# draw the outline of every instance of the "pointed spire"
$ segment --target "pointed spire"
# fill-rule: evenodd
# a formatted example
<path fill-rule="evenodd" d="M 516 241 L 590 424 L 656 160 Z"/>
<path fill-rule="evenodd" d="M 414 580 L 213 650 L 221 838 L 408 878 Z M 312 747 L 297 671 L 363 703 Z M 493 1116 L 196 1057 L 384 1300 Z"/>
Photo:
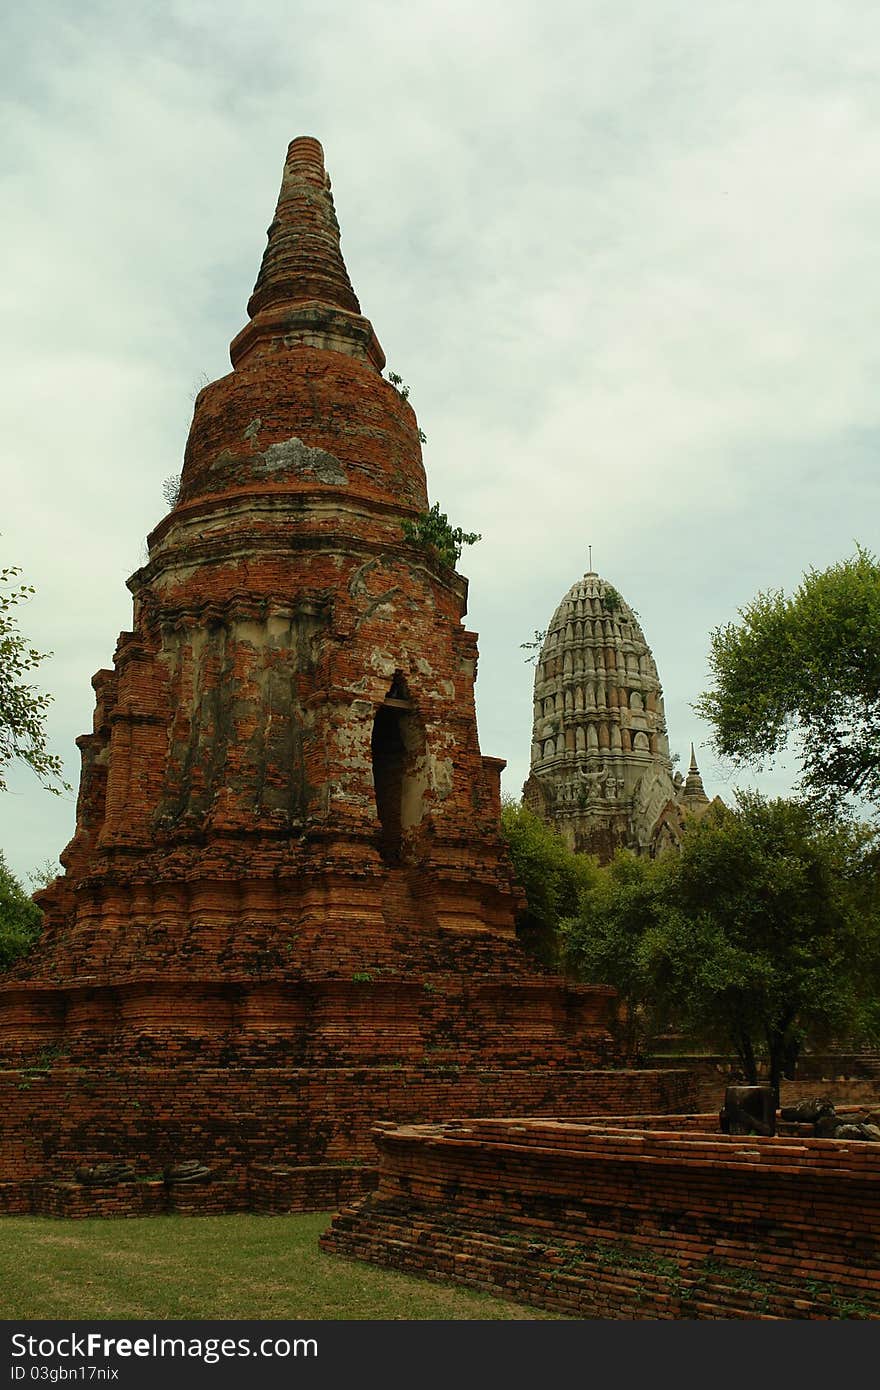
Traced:
<path fill-rule="evenodd" d="M 324 168 L 323 149 L 317 140 L 301 136 L 289 145 L 276 212 L 268 231 L 268 240 L 253 293 L 248 304 L 248 314 L 253 319 L 262 310 L 275 305 L 292 305 L 314 302 L 360 315 L 360 306 L 352 287 L 340 250 L 340 233 L 328 176 Z"/>
<path fill-rule="evenodd" d="M 691 752 L 690 765 L 684 786 L 682 799 L 687 803 L 708 803 L 709 799 L 705 792 L 696 759 L 693 742 L 691 745 Z"/>
<path fill-rule="evenodd" d="M 257 344 L 270 336 L 288 348 L 300 343 L 367 359 L 380 373 L 386 361 L 368 319 L 363 317 L 340 250 L 340 233 L 321 143 L 310 137 L 299 137 L 289 144 L 275 215 L 267 233 L 268 241 L 248 308 L 251 322 L 237 336 L 229 349 L 236 368 Z"/>

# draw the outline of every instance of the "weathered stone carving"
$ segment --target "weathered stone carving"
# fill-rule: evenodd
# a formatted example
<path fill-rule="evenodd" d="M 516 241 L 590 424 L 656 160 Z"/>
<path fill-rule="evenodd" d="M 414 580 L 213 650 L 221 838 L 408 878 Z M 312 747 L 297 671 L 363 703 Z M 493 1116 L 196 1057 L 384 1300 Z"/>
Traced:
<path fill-rule="evenodd" d="M 812 1125 L 816 1137 L 832 1139 L 853 1139 L 874 1142 L 880 1141 L 880 1117 L 869 1112 L 841 1115 L 837 1113 L 834 1102 L 829 1097 L 803 1098 L 779 1110 L 780 1119 L 787 1124 Z"/>
<path fill-rule="evenodd" d="M 854 1139 L 872 1142 L 880 1141 L 880 1127 L 871 1124 L 848 1121 L 840 1124 L 837 1128 L 833 1137 L 837 1139 Z"/>
<path fill-rule="evenodd" d="M 133 1181 L 135 1176 L 132 1165 L 124 1161 L 110 1161 L 78 1167 L 75 1173 L 76 1180 L 84 1185 L 93 1186 L 100 1186 Z"/>
<path fill-rule="evenodd" d="M 661 688 L 657 668 L 636 615 L 611 586 L 591 571 L 570 589 L 552 618 L 539 655 L 535 676 L 531 771 L 524 788 L 525 804 L 555 825 L 573 849 L 594 853 L 607 860 L 620 845 L 651 855 L 679 842 L 686 814 L 702 812 L 709 805 L 692 750 L 688 780 L 672 775 Z"/>
<path fill-rule="evenodd" d="M 212 1174 L 212 1170 L 198 1160 L 185 1160 L 167 1168 L 163 1175 L 166 1182 L 170 1185 L 184 1184 L 207 1180 Z"/>
<path fill-rule="evenodd" d="M 720 1127 L 723 1134 L 753 1134 L 772 1136 L 776 1131 L 776 1100 L 773 1088 L 768 1085 L 748 1085 L 744 1086 L 731 1086 L 726 1089 L 724 1105 L 720 1113 Z"/>
<path fill-rule="evenodd" d="M 780 1109 L 780 1118 L 786 1122 L 803 1123 L 815 1123 L 822 1118 L 834 1115 L 835 1111 L 834 1102 L 828 1097 L 811 1097 L 802 1099 Z"/>

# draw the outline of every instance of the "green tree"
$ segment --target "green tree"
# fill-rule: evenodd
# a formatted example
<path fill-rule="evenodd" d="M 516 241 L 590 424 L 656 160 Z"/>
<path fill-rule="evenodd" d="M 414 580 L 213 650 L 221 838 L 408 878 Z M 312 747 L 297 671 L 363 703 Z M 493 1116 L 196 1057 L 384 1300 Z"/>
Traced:
<path fill-rule="evenodd" d="M 695 1041 L 733 1050 L 748 1081 L 757 1082 L 760 1062 L 765 1059 L 769 1080 L 778 1089 L 785 1061 L 805 1041 L 868 1041 L 880 1036 L 880 894 L 875 831 L 818 813 L 803 801 L 769 800 L 747 792 L 738 796 L 736 809 L 718 808 L 689 823 L 679 852 L 652 862 L 621 853 L 580 901 L 579 913 L 561 926 L 565 956 L 583 980 L 615 985 L 627 1007 L 627 1038 L 637 1048 L 640 1036 L 670 1022 Z"/>
<path fill-rule="evenodd" d="M 562 920 L 577 914 L 583 894 L 591 890 L 601 872 L 595 860 L 590 857 L 573 853 L 559 835 L 523 805 L 507 800 L 502 807 L 502 832 L 506 840 L 518 881 L 525 891 L 526 905 L 518 916 L 517 929 L 524 944 L 545 963 L 556 964 L 559 943 L 558 930 Z"/>
<path fill-rule="evenodd" d="M 874 831 L 818 814 L 804 802 L 765 799 L 754 793 L 739 793 L 735 810 L 720 808 L 691 823 L 678 854 L 663 859 L 662 909 L 644 944 L 647 967 L 664 1002 L 692 1035 L 734 1048 L 748 1082 L 758 1081 L 758 1057 L 766 1058 L 769 1082 L 778 1090 L 785 1060 L 805 1040 L 862 1040 L 877 1034 L 876 997 L 880 976 L 880 918 L 875 867 L 873 861 Z"/>
<path fill-rule="evenodd" d="M 792 734 L 800 744 L 802 791 L 813 799 L 836 804 L 853 794 L 880 805 L 880 562 L 859 546 L 854 556 L 824 571 L 810 570 L 791 599 L 778 592 L 759 593 L 752 603 L 740 611 L 741 622 L 716 629 L 711 636 L 710 667 L 716 684 L 694 706 L 713 725 L 715 750 L 736 765 L 755 764 L 779 752 Z"/>
<path fill-rule="evenodd" d="M 34 593 L 33 587 L 17 582 L 21 571 L 14 567 L 0 568 L 0 791 L 6 788 L 6 770 L 11 761 L 20 760 L 31 768 L 46 788 L 56 794 L 71 789 L 63 779 L 61 758 L 47 750 L 44 717 L 52 697 L 29 684 L 25 677 L 49 655 L 31 648 L 18 629 L 15 609 Z"/>
<path fill-rule="evenodd" d="M 598 869 L 580 897 L 578 912 L 560 923 L 561 954 L 569 967 L 584 981 L 614 985 L 623 1006 L 618 1014 L 618 1037 L 629 1057 L 637 1056 L 650 1038 L 666 1021 L 668 1006 L 654 966 L 651 945 L 661 928 L 664 907 L 662 894 L 664 861 L 654 861 L 621 849 L 608 867 Z"/>
<path fill-rule="evenodd" d="M 30 899 L 25 890 L 7 867 L 2 853 L 0 853 L 0 970 L 8 969 L 16 960 L 30 949 L 39 935 L 42 919 L 40 911 Z"/>

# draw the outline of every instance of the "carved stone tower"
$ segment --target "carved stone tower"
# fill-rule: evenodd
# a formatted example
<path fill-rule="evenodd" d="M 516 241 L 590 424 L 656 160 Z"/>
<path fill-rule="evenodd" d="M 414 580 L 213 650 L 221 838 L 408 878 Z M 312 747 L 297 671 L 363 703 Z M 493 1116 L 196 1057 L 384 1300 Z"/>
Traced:
<path fill-rule="evenodd" d="M 575 850 L 594 853 L 606 861 L 619 846 L 650 853 L 657 823 L 664 808 L 675 798 L 662 695 L 656 665 L 636 616 L 613 587 L 591 570 L 569 590 L 552 617 L 540 652 L 535 677 L 531 772 L 523 792 L 526 804 L 553 824 Z"/>

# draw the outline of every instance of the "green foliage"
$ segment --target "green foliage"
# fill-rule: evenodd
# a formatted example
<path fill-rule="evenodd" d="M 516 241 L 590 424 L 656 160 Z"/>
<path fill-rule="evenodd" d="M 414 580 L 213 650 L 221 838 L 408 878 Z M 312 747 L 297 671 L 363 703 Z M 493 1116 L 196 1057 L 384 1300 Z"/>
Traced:
<path fill-rule="evenodd" d="M 0 853 L 0 970 L 8 969 L 14 962 L 31 949 L 40 934 L 42 919 L 40 911 L 30 899 L 22 886 L 7 867 L 2 853 Z"/>
<path fill-rule="evenodd" d="M 408 401 L 410 392 L 408 387 L 399 374 L 389 370 L 387 374 L 387 379 L 404 401 Z"/>
<path fill-rule="evenodd" d="M 517 923 L 518 930 L 525 943 L 542 959 L 552 964 L 556 960 L 558 944 L 557 932 L 561 921 L 576 914 L 584 894 L 590 891 L 601 872 L 595 860 L 590 857 L 572 853 L 560 836 L 523 805 L 508 801 L 502 807 L 501 827 L 512 859 L 517 880 L 525 891 L 527 904 Z"/>
<path fill-rule="evenodd" d="M 463 546 L 475 544 L 482 538 L 479 533 L 466 533 L 460 527 L 452 528 L 446 515 L 440 512 L 439 504 L 435 502 L 429 512 L 420 514 L 415 521 L 403 520 L 402 527 L 404 537 L 410 542 L 436 554 L 443 563 L 453 569 L 461 555 Z"/>
<path fill-rule="evenodd" d="M 779 752 L 793 734 L 800 744 L 802 790 L 813 799 L 835 804 L 852 793 L 880 805 L 880 561 L 859 546 L 854 556 L 824 571 L 809 570 L 791 600 L 779 592 L 760 593 L 750 605 L 740 611 L 741 622 L 716 629 L 711 636 L 710 667 L 716 684 L 693 707 L 714 726 L 715 750 L 738 765 L 755 764 Z"/>
<path fill-rule="evenodd" d="M 736 810 L 716 809 L 689 824 L 679 852 L 653 862 L 620 853 L 581 900 L 579 912 L 561 926 L 565 957 L 584 979 L 615 985 L 627 1006 L 630 1044 L 671 1018 L 695 1040 L 735 1050 L 747 1079 L 756 1082 L 759 1057 L 766 1057 L 770 1082 L 778 1086 L 785 1058 L 805 1040 L 870 1040 L 880 1033 L 880 896 L 875 832 L 816 813 L 807 803 L 739 794 Z"/>
<path fill-rule="evenodd" d="M 530 655 L 522 659 L 529 664 L 537 664 L 540 656 L 540 651 L 547 634 L 547 629 L 542 630 L 534 630 L 534 640 L 520 643 L 520 649 L 530 652 Z"/>
<path fill-rule="evenodd" d="M 0 790 L 6 789 L 5 770 L 12 761 L 20 760 L 31 768 L 46 788 L 55 794 L 71 789 L 63 779 L 61 758 L 47 751 L 44 723 L 51 696 L 26 683 L 24 677 L 50 655 L 31 648 L 18 629 L 14 609 L 35 593 L 32 586 L 16 583 L 21 571 L 15 567 L 0 568 Z"/>
<path fill-rule="evenodd" d="M 409 387 L 405 383 L 400 375 L 389 370 L 387 374 L 387 379 L 404 401 L 408 401 L 410 393 Z M 418 427 L 418 437 L 421 444 L 427 443 L 427 437 L 422 429 Z"/>
<path fill-rule="evenodd" d="M 778 1087 L 786 1054 L 806 1037 L 869 1037 L 876 1029 L 874 997 L 880 978 L 880 906 L 872 860 L 873 834 L 866 829 L 819 815 L 804 803 L 740 793 L 736 809 L 709 813 L 690 827 L 679 854 L 664 861 L 664 910 L 661 931 L 650 940 L 651 968 L 661 989 L 691 1032 L 733 1045 L 748 1080 L 756 1080 L 756 1054 L 767 1056 L 770 1082 Z"/>
<path fill-rule="evenodd" d="M 637 1055 L 647 1040 L 665 1021 L 666 1002 L 652 967 L 651 944 L 659 930 L 663 911 L 663 861 L 654 861 L 620 850 L 607 868 L 597 868 L 587 891 L 581 897 L 578 912 L 560 924 L 562 953 L 569 966 L 583 980 L 614 985 L 625 1007 L 618 1020 L 618 1038 L 628 1055 Z"/>

